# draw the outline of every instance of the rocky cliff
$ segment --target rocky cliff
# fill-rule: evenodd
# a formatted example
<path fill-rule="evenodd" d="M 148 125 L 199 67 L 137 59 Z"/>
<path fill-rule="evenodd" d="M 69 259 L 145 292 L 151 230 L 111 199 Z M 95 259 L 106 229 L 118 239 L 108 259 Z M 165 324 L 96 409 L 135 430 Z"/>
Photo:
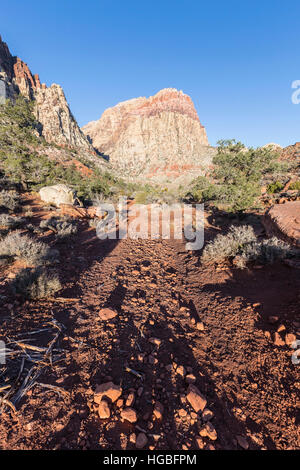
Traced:
<path fill-rule="evenodd" d="M 16 95 L 20 93 L 29 99 L 33 100 L 35 104 L 34 108 L 37 119 L 40 123 L 41 133 L 48 142 L 52 142 L 64 146 L 74 147 L 89 151 L 94 151 L 91 145 L 80 129 L 70 110 L 63 91 L 59 85 L 54 84 L 48 88 L 45 84 L 41 84 L 38 74 L 33 75 L 27 65 L 20 59 L 11 55 L 7 45 L 2 40 L 0 35 L 0 103 L 9 98 L 13 99 Z"/>
<path fill-rule="evenodd" d="M 175 178 L 187 172 L 195 175 L 201 173 L 210 164 L 213 152 L 208 142 L 205 129 L 200 122 L 191 98 L 182 92 L 171 88 L 161 90 L 154 96 L 147 98 L 143 97 L 126 101 L 106 110 L 98 121 L 91 122 L 82 128 L 83 132 L 87 135 L 94 147 L 109 158 L 111 164 L 123 174 L 147 177 L 151 179 Z"/>
<path fill-rule="evenodd" d="M 42 127 L 42 133 L 47 142 L 53 142 L 59 145 L 65 146 L 64 145 L 86 150 L 94 151 L 91 145 L 80 129 L 76 121 L 71 112 L 62 89 L 58 84 L 53 84 L 49 87 L 42 87 L 37 89 L 34 96 L 35 100 L 35 110 L 36 116 Z"/>

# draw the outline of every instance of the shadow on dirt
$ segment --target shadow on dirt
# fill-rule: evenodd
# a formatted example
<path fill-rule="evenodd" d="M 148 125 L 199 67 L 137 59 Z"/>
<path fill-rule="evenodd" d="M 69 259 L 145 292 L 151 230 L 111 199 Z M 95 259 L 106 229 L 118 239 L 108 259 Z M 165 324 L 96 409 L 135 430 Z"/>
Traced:
<path fill-rule="evenodd" d="M 179 262 L 171 248 L 169 254 L 175 265 L 163 267 L 163 261 L 151 273 L 152 279 L 161 279 L 156 295 L 149 294 L 148 282 L 140 275 L 139 283 L 130 290 L 127 280 L 134 268 L 147 266 L 140 258 L 142 253 L 136 250 L 127 272 L 123 265 L 119 278 L 103 301 L 99 303 L 98 294 L 103 287 L 95 285 L 87 295 L 97 298 L 91 309 L 81 305 L 55 304 L 51 306 L 54 316 L 67 327 L 67 334 L 72 339 L 64 375 L 72 378 L 64 384 L 71 393 L 71 402 L 64 406 L 65 417 L 67 406 L 72 410 L 64 427 L 53 431 L 47 440 L 47 448 L 94 449 L 135 449 L 135 444 L 129 440 L 129 434 L 146 432 L 149 444 L 159 449 L 182 449 L 183 445 L 190 449 L 196 449 L 194 435 L 198 436 L 204 424 L 200 414 L 194 415 L 186 400 L 187 384 L 183 374 L 174 365 L 184 366 L 186 372 L 195 375 L 195 384 L 208 400 L 207 406 L 213 413 L 212 423 L 218 434 L 218 440 L 213 442 L 207 437 L 203 437 L 203 448 L 212 444 L 218 449 L 240 449 L 236 436 L 242 436 L 252 449 L 264 448 L 275 449 L 277 445 L 270 435 L 270 422 L 275 415 L 274 408 L 268 408 L 268 400 L 275 389 L 272 367 L 260 364 L 260 355 L 267 351 L 263 333 L 257 337 L 257 329 L 269 314 L 279 313 L 281 306 L 295 301 L 295 277 L 288 268 L 275 266 L 253 271 L 230 271 L 220 281 L 213 272 L 204 275 L 197 265 L 200 254 L 187 254 Z M 100 241 L 89 232 L 82 232 L 74 242 L 66 244 L 61 248 L 61 280 L 65 287 L 60 295 L 81 300 L 86 294 L 78 282 L 83 274 L 88 275 L 94 263 L 99 263 L 98 272 L 102 274 L 103 262 L 117 246 L 118 240 Z M 119 405 L 111 403 L 111 417 L 107 420 L 100 420 L 95 409 L 90 412 L 85 405 L 88 391 L 94 391 L 97 385 L 111 380 L 122 386 L 124 405 L 130 392 L 134 392 L 135 400 L 132 406 L 137 412 L 138 422 L 131 424 L 122 420 Z M 118 315 L 107 322 L 98 322 L 94 307 L 100 306 L 116 309 Z M 177 294 L 173 295 L 165 273 L 177 277 Z M 158 401 L 164 408 L 162 420 L 153 417 L 153 409 Z M 205 331 L 198 331 L 192 323 L 204 322 Z M 258 311 L 250 312 L 247 308 L 254 303 L 259 303 Z M 206 232 L 211 239 L 218 231 L 213 227 Z M 249 401 L 251 405 L 247 414 L 243 412 Z M 161 342 L 156 344 L 150 338 L 158 338 Z M 273 436 L 279 431 L 275 426 Z M 125 259 L 117 259 L 121 265 Z M 156 252 L 157 260 L 161 254 Z M 107 267 L 107 275 L 111 275 Z M 268 376 L 264 383 L 264 375 Z"/>

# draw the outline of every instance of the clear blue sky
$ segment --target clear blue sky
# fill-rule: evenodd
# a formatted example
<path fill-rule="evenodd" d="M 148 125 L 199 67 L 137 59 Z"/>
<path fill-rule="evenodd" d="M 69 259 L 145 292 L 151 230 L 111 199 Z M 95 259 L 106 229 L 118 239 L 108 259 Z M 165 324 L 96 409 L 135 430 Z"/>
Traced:
<path fill-rule="evenodd" d="M 192 97 L 201 121 L 206 127 L 210 143 L 214 145 L 219 138 L 236 138 L 253 147 L 273 141 L 285 146 L 300 141 L 300 106 L 291 103 L 291 82 L 300 79 L 300 0 L 128 0 L 12 0 L 1 4 L 0 17 L 0 33 L 9 46 L 12 53 L 27 62 L 33 73 L 39 73 L 41 80 L 49 85 L 54 82 L 62 85 L 71 108 L 80 125 L 99 118 L 106 108 L 133 97 L 154 95 L 161 88 L 170 87 L 181 89 Z"/>

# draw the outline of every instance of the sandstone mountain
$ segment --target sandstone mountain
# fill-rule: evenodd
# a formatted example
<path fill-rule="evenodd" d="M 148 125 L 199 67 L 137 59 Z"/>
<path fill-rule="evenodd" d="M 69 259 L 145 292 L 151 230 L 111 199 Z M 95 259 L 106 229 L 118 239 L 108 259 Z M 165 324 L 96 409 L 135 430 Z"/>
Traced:
<path fill-rule="evenodd" d="M 88 123 L 82 129 L 97 150 L 108 157 L 111 165 L 125 175 L 146 178 L 158 181 L 169 178 L 173 180 L 185 174 L 195 176 L 204 172 L 205 168 L 210 165 L 214 149 L 209 146 L 205 128 L 200 122 L 191 98 L 182 92 L 172 88 L 160 90 L 155 96 L 148 98 L 142 97 L 126 101 L 106 110 L 98 121 Z"/>
<path fill-rule="evenodd" d="M 9 98 L 13 99 L 16 95 L 20 93 L 29 99 L 34 100 L 36 117 L 40 124 L 41 133 L 48 142 L 52 142 L 64 146 L 75 147 L 82 150 L 93 151 L 92 147 L 80 129 L 70 110 L 63 91 L 59 85 L 54 84 L 48 88 L 45 84 L 41 84 L 38 75 L 33 75 L 27 65 L 20 59 L 11 55 L 7 45 L 2 40 L 0 35 L 0 103 Z"/>

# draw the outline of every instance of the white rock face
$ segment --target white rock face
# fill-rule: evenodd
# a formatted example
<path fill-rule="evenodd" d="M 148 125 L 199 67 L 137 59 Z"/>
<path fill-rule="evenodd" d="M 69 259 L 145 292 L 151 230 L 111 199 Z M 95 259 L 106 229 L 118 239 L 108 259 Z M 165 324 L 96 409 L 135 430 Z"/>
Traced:
<path fill-rule="evenodd" d="M 52 186 L 47 186 L 40 189 L 39 193 L 42 201 L 59 207 L 60 204 L 74 204 L 76 200 L 76 196 L 75 191 L 71 189 L 67 186 L 63 184 L 60 184 Z"/>
<path fill-rule="evenodd" d="M 52 84 L 49 88 L 43 87 L 36 90 L 34 95 L 35 101 L 35 112 L 37 119 L 42 125 L 42 134 L 48 142 L 53 142 L 59 145 L 65 146 L 69 146 L 83 149 L 93 151 L 92 147 L 85 136 L 80 129 L 76 121 L 71 112 L 62 89 L 58 84 Z"/>
<path fill-rule="evenodd" d="M 283 149 L 284 148 L 280 145 L 276 143 L 269 143 L 265 145 L 262 148 L 270 149 L 275 151 L 279 151 Z"/>

